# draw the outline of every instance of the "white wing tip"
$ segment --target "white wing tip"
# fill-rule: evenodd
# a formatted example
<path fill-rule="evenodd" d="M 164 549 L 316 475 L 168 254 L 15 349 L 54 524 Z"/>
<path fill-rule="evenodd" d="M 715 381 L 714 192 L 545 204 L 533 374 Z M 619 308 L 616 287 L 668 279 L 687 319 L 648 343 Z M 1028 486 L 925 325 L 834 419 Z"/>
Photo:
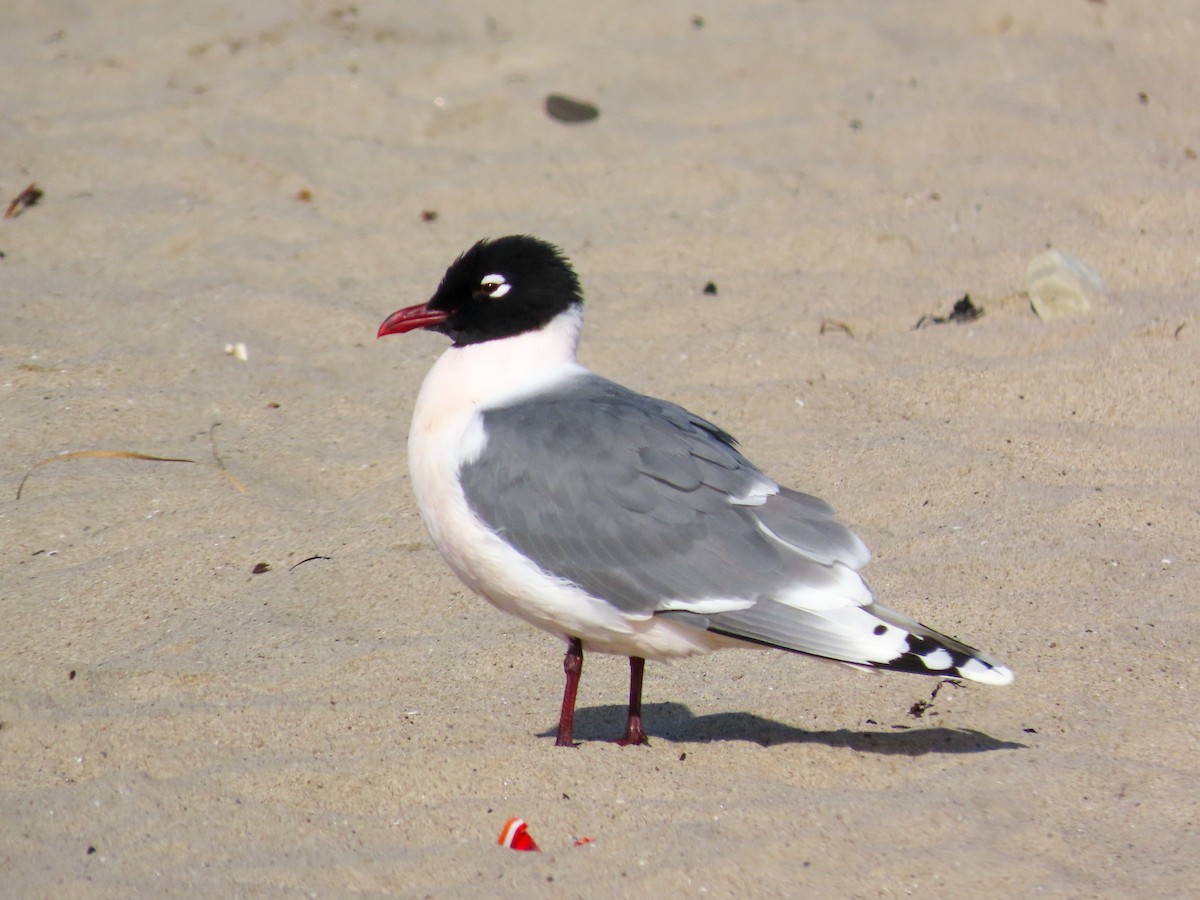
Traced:
<path fill-rule="evenodd" d="M 1005 665 L 988 665 L 977 659 L 970 659 L 966 664 L 957 667 L 957 671 L 962 677 L 975 682 L 997 686 L 1003 686 L 1011 684 L 1014 680 L 1014 673 Z"/>

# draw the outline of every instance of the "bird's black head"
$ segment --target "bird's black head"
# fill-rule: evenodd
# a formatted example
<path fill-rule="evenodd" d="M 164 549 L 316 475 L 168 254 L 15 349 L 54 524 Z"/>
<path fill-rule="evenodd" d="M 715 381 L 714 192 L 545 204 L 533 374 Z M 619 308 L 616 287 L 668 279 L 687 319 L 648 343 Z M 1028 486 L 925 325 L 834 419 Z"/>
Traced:
<path fill-rule="evenodd" d="M 519 235 L 480 241 L 460 256 L 447 270 L 435 294 L 427 303 L 399 311 L 388 318 L 379 329 L 379 335 L 408 331 L 421 327 L 447 334 L 459 346 L 513 336 L 540 328 L 574 305 L 583 303 L 578 279 L 566 258 L 556 247 L 531 236 Z"/>

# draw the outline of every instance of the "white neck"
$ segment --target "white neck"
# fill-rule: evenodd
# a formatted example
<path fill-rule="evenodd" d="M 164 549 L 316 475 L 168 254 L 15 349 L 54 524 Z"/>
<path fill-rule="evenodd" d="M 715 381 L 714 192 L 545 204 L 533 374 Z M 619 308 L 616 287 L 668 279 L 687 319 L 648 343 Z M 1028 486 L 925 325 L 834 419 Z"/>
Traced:
<path fill-rule="evenodd" d="M 582 323 L 582 306 L 576 303 L 539 330 L 504 338 L 447 349 L 431 368 L 422 385 L 414 412 L 413 429 L 435 417 L 443 422 L 449 417 L 473 413 L 480 408 L 500 405 L 582 370 L 576 362 L 576 354 Z"/>

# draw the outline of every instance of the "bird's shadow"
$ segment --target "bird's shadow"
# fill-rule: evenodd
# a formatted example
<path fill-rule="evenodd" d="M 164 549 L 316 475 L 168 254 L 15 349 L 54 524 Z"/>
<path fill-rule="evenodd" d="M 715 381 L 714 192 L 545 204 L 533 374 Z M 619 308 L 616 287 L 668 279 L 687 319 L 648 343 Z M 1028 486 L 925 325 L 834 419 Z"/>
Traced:
<path fill-rule="evenodd" d="M 831 731 L 810 731 L 745 712 L 719 713 L 695 717 L 686 705 L 674 702 L 646 704 L 643 708 L 643 726 L 651 741 L 710 743 L 718 741 L 745 741 L 765 746 L 810 743 L 880 754 L 914 756 L 936 753 L 951 754 L 1026 749 L 1025 744 L 997 739 L 976 730 L 917 725 L 910 728 L 873 731 L 842 729 Z M 573 736 L 576 741 L 609 741 L 623 733 L 626 713 L 625 706 L 606 705 L 576 709 Z M 556 726 L 540 733 L 538 737 L 555 737 Z"/>

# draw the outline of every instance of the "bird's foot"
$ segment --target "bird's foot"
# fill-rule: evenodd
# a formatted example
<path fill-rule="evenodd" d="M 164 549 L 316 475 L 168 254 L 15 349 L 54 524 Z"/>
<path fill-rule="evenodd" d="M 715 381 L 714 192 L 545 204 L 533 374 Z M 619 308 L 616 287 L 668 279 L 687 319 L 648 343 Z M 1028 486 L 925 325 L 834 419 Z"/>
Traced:
<path fill-rule="evenodd" d="M 650 742 L 641 725 L 640 719 L 630 719 L 627 725 L 624 735 L 620 738 L 611 741 L 619 746 L 629 746 L 644 745 L 649 746 Z"/>

